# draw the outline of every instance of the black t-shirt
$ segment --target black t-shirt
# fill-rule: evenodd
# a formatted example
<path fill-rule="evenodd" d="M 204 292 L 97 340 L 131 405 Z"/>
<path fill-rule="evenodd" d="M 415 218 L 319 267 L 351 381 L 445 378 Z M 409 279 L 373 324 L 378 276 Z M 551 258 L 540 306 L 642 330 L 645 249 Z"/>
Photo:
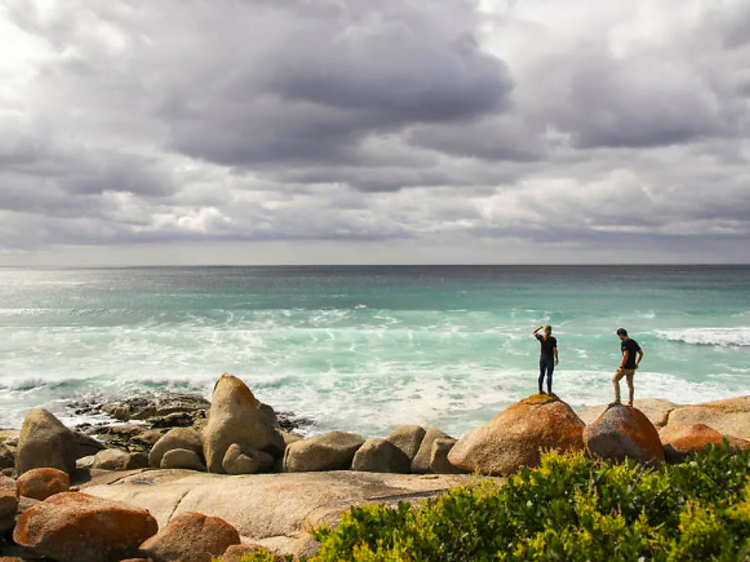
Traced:
<path fill-rule="evenodd" d="M 556 342 L 556 338 L 550 336 L 545 340 L 542 335 L 537 334 L 536 337 L 541 343 L 541 355 L 545 356 L 549 358 L 554 358 L 554 354 L 553 349 L 557 347 Z"/>
<path fill-rule="evenodd" d="M 635 340 L 631 339 L 627 339 L 621 342 L 621 348 L 622 352 L 628 351 L 629 353 L 628 358 L 623 368 L 628 369 L 634 369 L 636 366 L 636 360 L 637 352 L 641 350 L 640 346 Z"/>

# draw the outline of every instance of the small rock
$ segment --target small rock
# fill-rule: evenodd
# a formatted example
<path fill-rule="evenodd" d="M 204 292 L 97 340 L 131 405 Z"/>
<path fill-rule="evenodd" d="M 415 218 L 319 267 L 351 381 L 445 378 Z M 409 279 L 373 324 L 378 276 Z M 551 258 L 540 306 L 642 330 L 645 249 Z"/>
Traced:
<path fill-rule="evenodd" d="M 15 454 L 4 442 L 0 441 L 0 469 L 11 468 L 15 466 Z"/>
<path fill-rule="evenodd" d="M 409 460 L 410 465 L 418 452 L 423 439 L 426 434 L 425 429 L 417 425 L 403 425 L 397 427 L 390 433 L 386 439 L 397 447 Z"/>
<path fill-rule="evenodd" d="M 155 562 L 211 562 L 212 558 L 222 556 L 231 545 L 240 544 L 240 536 L 234 527 L 222 519 L 193 512 L 186 512 L 175 515 L 159 533 L 145 541 L 141 546 L 141 551 Z"/>
<path fill-rule="evenodd" d="M 16 514 L 19 503 L 19 493 L 16 481 L 11 478 L 5 477 L 0 477 L 0 532 L 8 531 L 14 527 Z"/>
<path fill-rule="evenodd" d="M 254 544 L 236 544 L 228 547 L 225 553 L 220 558 L 220 562 L 241 562 L 242 558 L 249 556 L 256 552 L 266 550 L 265 547 Z M 284 560 L 280 557 L 277 557 L 281 560 Z"/>
<path fill-rule="evenodd" d="M 57 469 L 51 468 L 37 468 L 29 471 L 20 476 L 17 480 L 19 495 L 32 498 L 39 500 L 44 500 L 51 496 L 59 493 L 68 491 L 70 486 L 70 479 L 67 473 Z"/>
<path fill-rule="evenodd" d="M 355 453 L 365 442 L 361 435 L 340 431 L 333 431 L 306 438 L 290 444 L 286 449 L 284 460 L 284 472 L 293 472 L 322 471 L 335 470 L 348 470 L 351 466 Z"/>
<path fill-rule="evenodd" d="M 175 428 L 168 432 L 155 443 L 149 454 L 149 466 L 153 468 L 158 468 L 161 466 L 162 458 L 167 451 L 174 449 L 184 449 L 191 450 L 199 456 L 199 460 L 203 453 L 203 448 L 201 436 L 194 430 L 187 428 Z"/>
<path fill-rule="evenodd" d="M 98 452 L 106 448 L 104 444 L 92 437 L 78 432 L 74 432 L 77 447 L 76 458 L 79 459 L 85 457 L 94 455 Z"/>
<path fill-rule="evenodd" d="M 454 439 L 437 428 L 429 428 L 426 432 L 421 442 L 418 450 L 412 461 L 411 468 L 411 472 L 417 474 L 426 474 L 431 472 L 430 464 L 431 460 L 432 445 L 435 440 L 441 438 Z"/>
<path fill-rule="evenodd" d="M 366 441 L 357 451 L 353 458 L 352 465 L 352 470 L 359 471 L 389 473 L 409 473 L 411 464 L 410 459 L 398 448 L 392 443 L 386 439 L 378 438 L 371 438 Z"/>
<path fill-rule="evenodd" d="M 65 492 L 53 496 L 24 512 L 18 519 L 13 535 L 14 542 L 39 554 L 59 562 L 110 562 L 138 556 L 138 546 L 158 530 L 157 522 L 145 509 L 135 508 L 126 504 L 75 492 Z"/>
<path fill-rule="evenodd" d="M 94 460 L 96 455 L 91 455 L 77 459 L 76 464 L 76 468 L 79 470 L 89 470 L 93 468 Z"/>
<path fill-rule="evenodd" d="M 594 422 L 586 427 L 583 434 L 583 438 L 587 449 L 592 455 L 621 463 L 626 458 L 630 458 L 636 461 L 653 466 L 659 466 L 664 460 L 664 451 L 657 430 L 647 417 L 637 409 L 618 404 L 613 404 Z"/>
<path fill-rule="evenodd" d="M 274 460 L 272 456 L 267 453 L 246 446 L 242 447 L 236 443 L 232 443 L 224 456 L 221 466 L 227 474 L 258 474 L 262 472 L 267 472 L 273 465 Z"/>
<path fill-rule="evenodd" d="M 152 417 L 147 420 L 152 428 L 164 428 L 185 427 L 189 427 L 193 425 L 194 419 L 190 414 L 183 412 L 174 412 L 164 416 Z"/>
<path fill-rule="evenodd" d="M 448 455 L 458 440 L 451 438 L 438 438 L 433 441 L 430 459 L 430 469 L 432 473 L 439 474 L 461 474 L 466 472 L 460 468 L 450 463 Z"/>
<path fill-rule="evenodd" d="M 56 468 L 71 474 L 75 469 L 77 453 L 77 443 L 74 433 L 66 427 L 53 415 L 43 408 L 34 408 L 29 412 L 24 420 L 19 436 L 18 447 L 16 453 L 16 467 L 19 474 L 35 468 L 46 467 Z"/>
<path fill-rule="evenodd" d="M 234 475 L 245 474 L 255 474 L 268 471 L 272 466 L 274 462 L 274 458 L 269 454 L 246 446 L 242 447 L 238 444 L 234 442 L 227 450 L 222 463 L 222 467 L 225 473 Z"/>
<path fill-rule="evenodd" d="M 130 470 L 148 467 L 148 459 L 144 453 L 130 453 L 117 449 L 105 449 L 96 454 L 94 460 L 92 468 L 102 470 Z"/>
<path fill-rule="evenodd" d="M 193 450 L 177 448 L 179 449 L 171 449 L 162 456 L 160 468 L 165 469 L 189 469 L 204 472 L 206 471 L 206 467 L 199 455 Z"/>

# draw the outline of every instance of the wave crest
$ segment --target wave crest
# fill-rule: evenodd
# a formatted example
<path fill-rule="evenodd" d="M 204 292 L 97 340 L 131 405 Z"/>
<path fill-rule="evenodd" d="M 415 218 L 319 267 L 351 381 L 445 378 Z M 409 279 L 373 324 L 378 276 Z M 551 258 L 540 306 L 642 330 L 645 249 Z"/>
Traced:
<path fill-rule="evenodd" d="M 750 327 L 738 327 L 734 328 L 691 328 L 679 330 L 674 330 L 658 332 L 657 336 L 662 339 L 696 345 L 706 345 L 726 347 L 750 347 Z"/>

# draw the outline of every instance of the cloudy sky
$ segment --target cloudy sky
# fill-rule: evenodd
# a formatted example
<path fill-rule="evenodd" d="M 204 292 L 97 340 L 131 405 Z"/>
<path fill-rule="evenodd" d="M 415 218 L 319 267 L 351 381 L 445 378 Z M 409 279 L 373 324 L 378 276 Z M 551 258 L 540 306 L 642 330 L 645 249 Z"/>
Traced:
<path fill-rule="evenodd" d="M 537 263 L 750 262 L 750 2 L 743 0 L 173 0 L 103 2 L 99 0 L 0 0 L 0 265 L 48 264 L 91 265 L 178 263 Z"/>

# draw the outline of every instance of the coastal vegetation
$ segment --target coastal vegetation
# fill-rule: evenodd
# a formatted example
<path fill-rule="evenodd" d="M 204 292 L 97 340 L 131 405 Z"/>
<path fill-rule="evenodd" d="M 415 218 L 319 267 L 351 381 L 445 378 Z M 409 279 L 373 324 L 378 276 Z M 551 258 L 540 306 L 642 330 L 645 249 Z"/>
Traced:
<path fill-rule="evenodd" d="M 314 533 L 321 545 L 312 562 L 419 562 L 438 561 L 461 562 L 555 560 L 577 561 L 732 561 L 750 558 L 750 450 L 736 451 L 725 441 L 722 445 L 712 446 L 683 463 L 654 469 L 629 461 L 618 464 L 590 458 L 581 452 L 565 455 L 553 452 L 545 454 L 538 470 L 524 469 L 501 486 L 491 481 L 478 481 L 417 505 L 401 504 L 396 507 L 377 505 L 351 508 L 335 529 L 324 527 Z M 269 553 L 257 552 L 242 562 L 263 562 L 274 559 Z"/>

